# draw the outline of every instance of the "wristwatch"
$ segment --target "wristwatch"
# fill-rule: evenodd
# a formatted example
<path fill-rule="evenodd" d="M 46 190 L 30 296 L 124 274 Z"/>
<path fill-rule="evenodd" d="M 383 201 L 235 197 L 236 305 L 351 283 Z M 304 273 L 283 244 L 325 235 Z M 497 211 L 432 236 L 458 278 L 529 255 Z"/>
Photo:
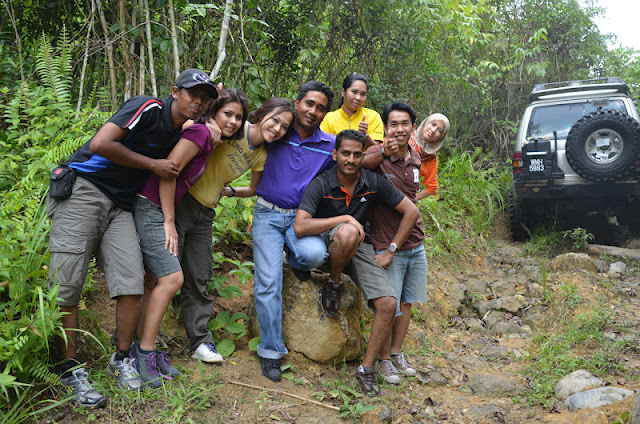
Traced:
<path fill-rule="evenodd" d="M 384 147 L 381 148 L 381 153 L 384 159 L 390 159 L 391 157 L 386 155 L 384 149 Z"/>
<path fill-rule="evenodd" d="M 395 253 L 397 251 L 398 247 L 395 243 L 392 242 L 388 247 L 388 249 L 391 253 Z"/>

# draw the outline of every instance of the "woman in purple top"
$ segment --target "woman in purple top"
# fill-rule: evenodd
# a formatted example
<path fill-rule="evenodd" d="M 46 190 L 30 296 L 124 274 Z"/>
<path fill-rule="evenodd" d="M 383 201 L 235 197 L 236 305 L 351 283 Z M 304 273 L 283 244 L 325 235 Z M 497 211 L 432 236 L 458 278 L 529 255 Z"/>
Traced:
<path fill-rule="evenodd" d="M 195 124 L 183 130 L 180 139 L 169 155 L 167 159 L 174 163 L 180 173 L 177 178 L 161 178 L 152 175 L 138 194 L 135 205 L 134 218 L 146 269 L 143 305 L 138 326 L 138 334 L 140 341 L 132 346 L 131 352 L 135 360 L 135 365 L 145 385 L 156 388 L 162 386 L 162 377 L 169 378 L 179 375 L 179 371 L 169 363 L 166 352 L 156 349 L 155 342 L 158 330 L 169 303 L 178 290 L 182 287 L 184 277 L 177 255 L 178 251 L 177 234 L 175 226 L 175 207 L 191 186 L 200 178 L 206 166 L 210 151 L 210 131 L 205 124 Z"/>

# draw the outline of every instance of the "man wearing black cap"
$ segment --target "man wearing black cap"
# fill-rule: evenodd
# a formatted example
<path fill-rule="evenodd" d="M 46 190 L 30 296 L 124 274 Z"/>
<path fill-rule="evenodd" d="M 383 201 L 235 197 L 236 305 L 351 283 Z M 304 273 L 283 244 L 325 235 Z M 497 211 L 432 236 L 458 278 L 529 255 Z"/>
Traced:
<path fill-rule="evenodd" d="M 179 173 L 174 163 L 165 159 L 179 139 L 182 126 L 187 119 L 197 119 L 205 110 L 210 100 L 217 97 L 216 87 L 205 73 L 197 69 L 188 69 L 180 74 L 169 97 L 163 100 L 147 96 L 136 96 L 127 101 L 94 136 L 62 165 L 53 171 L 47 207 L 52 221 L 50 240 L 50 289 L 58 289 L 58 304 L 66 314 L 62 320 L 66 337 L 57 339 L 58 370 L 63 385 L 78 404 L 91 408 L 100 407 L 106 403 L 105 398 L 89 384 L 88 375 L 74 358 L 77 350 L 78 306 L 90 261 L 94 255 L 106 278 L 110 296 L 117 300 L 116 311 L 117 351 L 111 356 L 107 373 L 116 377 L 119 387 L 131 390 L 142 390 L 143 385 L 129 358 L 129 348 L 133 339 L 140 311 L 140 299 L 143 292 L 144 269 L 132 212 L 135 195 L 152 172 L 162 177 L 176 177 Z"/>

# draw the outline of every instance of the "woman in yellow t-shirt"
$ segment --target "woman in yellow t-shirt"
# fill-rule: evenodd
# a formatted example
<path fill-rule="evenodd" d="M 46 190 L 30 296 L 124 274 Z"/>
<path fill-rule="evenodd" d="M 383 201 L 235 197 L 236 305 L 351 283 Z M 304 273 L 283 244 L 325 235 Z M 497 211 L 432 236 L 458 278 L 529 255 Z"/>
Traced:
<path fill-rule="evenodd" d="M 382 142 L 384 138 L 384 127 L 380 116 L 375 110 L 366 108 L 364 106 L 367 97 L 369 86 L 367 79 L 364 75 L 357 73 L 352 73 L 345 78 L 343 82 L 341 93 L 343 99 L 339 109 L 331 112 L 327 113 L 320 127 L 322 131 L 336 135 L 341 131 L 347 129 L 352 129 L 357 130 L 364 134 L 366 138 L 366 144 L 365 148 Z"/>
<path fill-rule="evenodd" d="M 179 237 L 178 244 L 184 276 L 181 298 L 183 323 L 189 339 L 193 358 L 206 362 L 221 362 L 223 359 L 214 346 L 211 332 L 207 327 L 214 303 L 207 290 L 207 285 L 212 277 L 213 258 L 212 222 L 215 216 L 214 209 L 221 195 L 247 197 L 255 195 L 256 188 L 261 178 L 266 158 L 264 143 L 272 143 L 284 137 L 292 126 L 294 111 L 291 102 L 284 98 L 270 98 L 257 110 L 247 117 L 247 98 L 240 92 L 233 89 L 220 90 L 219 98 L 211 105 L 211 116 L 222 133 L 222 143 L 212 150 L 203 175 L 190 189 L 176 209 L 176 225 Z M 244 174 L 250 168 L 252 172 L 249 186 L 236 188 L 224 185 Z"/>

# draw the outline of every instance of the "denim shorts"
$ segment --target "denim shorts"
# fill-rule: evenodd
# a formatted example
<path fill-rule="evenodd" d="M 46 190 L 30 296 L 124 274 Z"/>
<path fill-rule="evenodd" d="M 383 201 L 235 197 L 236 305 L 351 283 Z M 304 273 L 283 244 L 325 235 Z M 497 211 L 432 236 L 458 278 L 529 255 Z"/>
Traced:
<path fill-rule="evenodd" d="M 427 261 L 424 249 L 424 244 L 420 245 L 410 250 L 396 252 L 390 265 L 386 270 L 388 275 L 391 280 L 397 295 L 398 305 L 396 315 L 400 315 L 400 302 L 409 304 L 425 302 L 427 297 Z M 386 250 L 376 250 L 376 254 L 382 253 Z"/>
<path fill-rule="evenodd" d="M 143 282 L 144 268 L 133 217 L 131 213 L 120 208 L 93 184 L 79 175 L 74 182 L 72 195 L 63 201 L 47 197 L 47 212 L 52 220 L 50 238 L 50 273 L 49 286 L 59 285 L 58 300 L 57 304 L 63 306 L 74 306 L 79 303 L 91 259 L 94 254 L 97 262 L 105 275 L 110 297 L 114 298 L 125 295 L 140 295 L 144 293 Z"/>
<path fill-rule="evenodd" d="M 145 269 L 153 273 L 157 279 L 180 271 L 182 270 L 178 257 L 172 255 L 165 247 L 164 216 L 160 206 L 149 199 L 137 196 L 134 207 L 134 216 L 135 224 L 140 240 L 140 247 L 142 251 L 144 261 Z"/>

